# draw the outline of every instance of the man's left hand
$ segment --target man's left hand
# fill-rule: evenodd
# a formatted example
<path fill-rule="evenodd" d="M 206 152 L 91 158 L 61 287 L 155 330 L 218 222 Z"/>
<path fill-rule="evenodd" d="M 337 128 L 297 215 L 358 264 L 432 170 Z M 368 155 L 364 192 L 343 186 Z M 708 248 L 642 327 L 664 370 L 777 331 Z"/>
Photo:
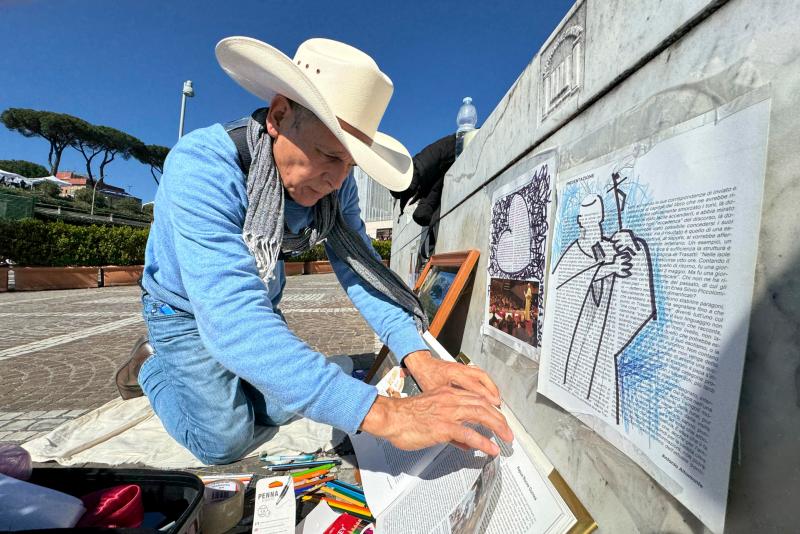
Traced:
<path fill-rule="evenodd" d="M 500 396 L 498 388 L 485 372 L 478 368 L 457 363 L 444 361 L 433 357 L 429 351 L 416 351 L 404 357 L 404 364 L 423 391 L 428 391 L 441 386 L 450 386 L 460 388 L 482 396 L 486 401 L 495 406 L 500 406 Z"/>

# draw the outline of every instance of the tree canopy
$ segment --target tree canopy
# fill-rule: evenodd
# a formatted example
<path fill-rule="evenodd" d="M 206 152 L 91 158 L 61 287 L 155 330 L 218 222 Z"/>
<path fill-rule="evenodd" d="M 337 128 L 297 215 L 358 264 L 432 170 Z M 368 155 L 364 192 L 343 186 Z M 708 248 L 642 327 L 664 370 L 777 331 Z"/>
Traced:
<path fill-rule="evenodd" d="M 100 164 L 100 180 L 103 181 L 105 177 L 104 173 L 106 165 L 115 159 L 118 155 L 125 160 L 129 159 L 136 153 L 143 150 L 143 143 L 137 138 L 119 130 L 106 126 L 96 126 L 95 129 L 102 139 L 103 159 Z"/>
<path fill-rule="evenodd" d="M 0 115 L 0 121 L 8 128 L 16 131 L 27 137 L 41 137 L 47 140 L 50 144 L 48 159 L 50 166 L 50 174 L 57 174 L 63 150 L 74 142 L 76 137 L 78 124 L 83 121 L 76 117 L 66 114 L 22 108 L 9 108 Z"/>
<path fill-rule="evenodd" d="M 158 178 L 163 172 L 163 168 L 165 160 L 170 149 L 160 145 L 144 145 L 136 150 L 133 155 L 136 159 L 142 163 L 150 166 L 151 175 L 158 186 L 159 182 Z"/>
<path fill-rule="evenodd" d="M 95 125 L 89 123 L 81 120 L 81 122 L 76 124 L 76 135 L 70 146 L 81 153 L 84 158 L 86 166 L 87 177 L 92 181 L 94 180 L 92 168 L 92 162 L 95 157 L 104 151 L 105 141 L 102 134 Z"/>
<path fill-rule="evenodd" d="M 126 160 L 132 157 L 149 167 L 154 180 L 158 184 L 158 177 L 163 171 L 163 165 L 169 149 L 159 145 L 147 145 L 137 138 L 127 133 L 108 126 L 95 125 L 77 117 L 66 114 L 22 108 L 7 108 L 0 116 L 0 121 L 8 128 L 28 137 L 40 137 L 46 139 L 50 144 L 48 159 L 50 170 L 44 169 L 43 174 L 39 170 L 31 171 L 38 177 L 57 173 L 64 148 L 71 147 L 81 153 L 85 160 L 87 177 L 94 183 L 93 163 L 99 158 L 99 180 L 104 181 L 106 166 L 118 157 Z M 28 177 L 34 176 L 13 169 L 0 167 L 4 169 Z"/>
<path fill-rule="evenodd" d="M 29 178 L 35 178 L 44 177 L 50 175 L 48 169 L 41 165 L 31 162 L 23 160 L 0 160 L 0 170 L 2 170 L 20 175 Z"/>

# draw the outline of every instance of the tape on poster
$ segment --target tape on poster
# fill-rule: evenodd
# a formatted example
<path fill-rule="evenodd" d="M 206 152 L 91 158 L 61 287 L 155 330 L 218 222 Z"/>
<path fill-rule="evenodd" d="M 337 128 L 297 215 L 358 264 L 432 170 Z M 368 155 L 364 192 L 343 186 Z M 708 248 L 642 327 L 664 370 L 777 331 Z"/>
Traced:
<path fill-rule="evenodd" d="M 232 479 L 225 479 L 208 483 L 205 489 L 203 511 L 202 530 L 203 534 L 220 534 L 236 526 L 242 518 L 243 514 L 245 486 L 240 481 Z"/>

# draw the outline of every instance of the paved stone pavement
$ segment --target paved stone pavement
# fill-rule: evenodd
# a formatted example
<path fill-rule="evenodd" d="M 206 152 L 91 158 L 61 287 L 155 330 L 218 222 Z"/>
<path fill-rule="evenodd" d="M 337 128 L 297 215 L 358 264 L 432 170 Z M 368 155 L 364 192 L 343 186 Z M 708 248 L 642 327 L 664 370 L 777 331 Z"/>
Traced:
<path fill-rule="evenodd" d="M 0 437 L 0 441 L 25 442 L 118 396 L 113 380 L 115 371 L 126 359 L 135 339 L 146 330 L 140 317 L 139 287 L 118 287 L 80 290 L 0 293 Z M 317 350 L 328 355 L 341 354 L 360 355 L 358 366 L 366 366 L 376 345 L 374 334 L 349 301 L 334 276 L 330 275 L 293 276 L 288 279 L 281 308 L 294 332 Z"/>

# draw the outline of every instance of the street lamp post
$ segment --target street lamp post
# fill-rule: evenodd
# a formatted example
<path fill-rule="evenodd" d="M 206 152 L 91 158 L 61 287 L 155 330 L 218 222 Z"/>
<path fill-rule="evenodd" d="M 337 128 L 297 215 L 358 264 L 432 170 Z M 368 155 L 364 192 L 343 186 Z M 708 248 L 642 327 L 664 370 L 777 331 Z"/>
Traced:
<path fill-rule="evenodd" d="M 183 85 L 180 116 L 179 128 L 179 132 L 178 139 L 182 137 L 184 129 L 184 122 L 186 102 L 186 97 L 194 97 L 194 91 L 191 80 L 186 80 Z"/>

